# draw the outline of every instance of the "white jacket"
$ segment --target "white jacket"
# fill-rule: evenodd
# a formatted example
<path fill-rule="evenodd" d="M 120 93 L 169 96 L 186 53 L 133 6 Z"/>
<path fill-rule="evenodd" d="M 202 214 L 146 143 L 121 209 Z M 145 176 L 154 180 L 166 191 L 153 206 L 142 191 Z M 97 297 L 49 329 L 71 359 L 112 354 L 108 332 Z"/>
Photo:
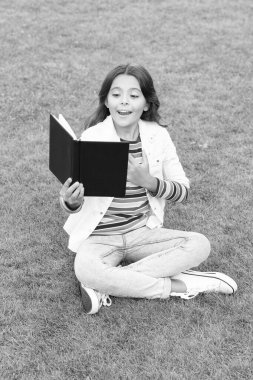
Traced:
<path fill-rule="evenodd" d="M 177 181 L 189 188 L 189 182 L 179 161 L 175 147 L 166 129 L 158 125 L 157 123 L 140 120 L 139 125 L 140 135 L 142 143 L 142 148 L 145 152 L 148 158 L 150 175 L 161 179 Z M 80 211 L 69 216 L 64 226 L 65 231 L 69 234 L 69 249 L 76 252 L 83 240 L 87 238 L 92 233 L 103 217 L 112 202 L 113 197 L 84 197 L 84 203 Z M 104 121 L 84 131 L 81 137 L 82 141 L 121 141 L 115 130 L 111 116 L 108 116 Z M 147 222 L 147 227 L 154 228 L 162 226 L 164 215 L 165 199 L 152 197 L 147 191 L 147 196 L 150 204 L 151 214 Z"/>

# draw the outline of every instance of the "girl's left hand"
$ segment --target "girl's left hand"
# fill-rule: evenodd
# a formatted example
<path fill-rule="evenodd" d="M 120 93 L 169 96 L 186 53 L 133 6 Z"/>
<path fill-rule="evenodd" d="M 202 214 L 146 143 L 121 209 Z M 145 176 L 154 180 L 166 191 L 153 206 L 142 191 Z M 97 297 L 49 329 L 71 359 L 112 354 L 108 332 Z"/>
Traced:
<path fill-rule="evenodd" d="M 157 183 L 156 179 L 150 175 L 149 170 L 149 166 L 147 157 L 145 152 L 143 150 L 142 153 L 142 163 L 138 163 L 138 161 L 131 155 L 129 155 L 127 180 L 137 185 L 145 188 L 151 191 L 155 191 Z"/>

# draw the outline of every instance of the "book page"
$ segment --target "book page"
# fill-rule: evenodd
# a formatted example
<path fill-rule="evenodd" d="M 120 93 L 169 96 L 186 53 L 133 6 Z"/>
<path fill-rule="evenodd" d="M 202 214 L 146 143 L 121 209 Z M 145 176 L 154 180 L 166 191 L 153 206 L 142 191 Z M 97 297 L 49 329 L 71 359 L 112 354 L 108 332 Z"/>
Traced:
<path fill-rule="evenodd" d="M 73 138 L 74 139 L 76 140 L 77 139 L 75 134 L 73 130 L 72 129 L 69 124 L 63 116 L 62 114 L 59 114 L 58 120 L 59 122 L 62 126 Z"/>

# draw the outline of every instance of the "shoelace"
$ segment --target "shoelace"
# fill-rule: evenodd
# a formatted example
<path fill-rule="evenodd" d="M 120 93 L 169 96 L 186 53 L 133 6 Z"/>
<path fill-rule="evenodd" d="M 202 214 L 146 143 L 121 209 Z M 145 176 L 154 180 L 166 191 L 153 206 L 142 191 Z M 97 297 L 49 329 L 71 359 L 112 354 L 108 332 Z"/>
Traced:
<path fill-rule="evenodd" d="M 191 299 L 195 297 L 200 293 L 205 292 L 219 292 L 220 286 L 220 281 L 215 287 L 213 284 L 209 284 L 211 285 L 204 287 L 202 290 L 201 288 L 191 289 L 191 291 L 183 293 L 177 293 L 175 292 L 171 293 L 171 296 L 177 296 L 183 299 Z"/>
<path fill-rule="evenodd" d="M 169 295 L 173 296 L 177 296 L 183 299 L 187 299 L 186 300 L 194 298 L 200 293 L 198 292 L 193 293 L 195 292 L 176 293 L 174 292 Z"/>
<path fill-rule="evenodd" d="M 105 306 L 109 306 L 107 307 L 111 306 L 112 302 L 110 297 L 107 295 L 102 294 L 101 297 L 101 301 L 100 299 L 101 305 Z"/>

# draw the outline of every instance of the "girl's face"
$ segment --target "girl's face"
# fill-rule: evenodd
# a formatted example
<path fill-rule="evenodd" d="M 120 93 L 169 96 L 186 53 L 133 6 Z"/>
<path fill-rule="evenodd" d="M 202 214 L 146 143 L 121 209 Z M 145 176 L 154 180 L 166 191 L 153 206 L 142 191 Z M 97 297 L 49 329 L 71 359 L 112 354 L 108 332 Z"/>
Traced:
<path fill-rule="evenodd" d="M 105 103 L 109 110 L 113 120 L 116 128 L 124 128 L 133 129 L 138 126 L 139 120 L 143 112 L 148 110 L 148 105 L 141 90 L 138 80 L 132 75 L 120 74 L 113 81 Z"/>

